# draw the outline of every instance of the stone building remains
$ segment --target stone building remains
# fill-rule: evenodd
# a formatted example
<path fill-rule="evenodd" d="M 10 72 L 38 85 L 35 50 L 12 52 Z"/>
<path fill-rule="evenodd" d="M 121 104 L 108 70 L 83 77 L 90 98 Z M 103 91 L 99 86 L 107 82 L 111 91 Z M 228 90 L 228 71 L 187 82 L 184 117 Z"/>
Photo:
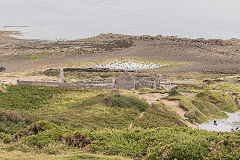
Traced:
<path fill-rule="evenodd" d="M 17 83 L 18 84 L 40 85 L 41 86 L 59 86 L 73 88 L 78 88 L 99 89 L 127 89 L 125 90 L 138 89 L 144 88 L 159 89 L 164 88 L 167 90 L 169 90 L 174 87 L 181 84 L 180 83 L 164 82 L 161 81 L 161 75 L 159 74 L 155 80 L 147 80 L 145 79 L 135 80 L 131 74 L 130 74 L 126 71 L 118 77 L 117 78 L 99 81 L 84 81 L 70 82 L 66 82 L 64 79 L 64 72 L 62 68 L 60 71 L 60 77 L 59 82 L 50 82 L 30 81 L 22 81 L 18 80 Z"/>

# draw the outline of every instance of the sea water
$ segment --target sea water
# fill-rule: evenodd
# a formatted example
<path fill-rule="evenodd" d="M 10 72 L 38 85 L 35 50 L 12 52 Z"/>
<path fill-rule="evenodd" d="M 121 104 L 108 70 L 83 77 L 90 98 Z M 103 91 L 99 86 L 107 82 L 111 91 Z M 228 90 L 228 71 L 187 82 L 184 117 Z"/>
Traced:
<path fill-rule="evenodd" d="M 220 38 L 224 39 L 235 38 L 240 38 L 240 0 L 0 0 L 0 30 L 8 30 L 21 31 L 23 35 L 17 36 L 21 38 L 42 39 L 50 40 L 63 39 L 73 39 L 89 37 L 103 33 L 118 33 L 134 35 L 172 35 L 182 37 L 196 38 L 200 37 L 207 38 Z"/>

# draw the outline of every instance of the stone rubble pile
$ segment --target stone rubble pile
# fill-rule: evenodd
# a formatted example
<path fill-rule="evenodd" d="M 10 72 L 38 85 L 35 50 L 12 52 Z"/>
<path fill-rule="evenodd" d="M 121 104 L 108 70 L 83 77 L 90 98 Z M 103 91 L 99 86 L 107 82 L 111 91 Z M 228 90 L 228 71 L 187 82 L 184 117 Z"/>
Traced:
<path fill-rule="evenodd" d="M 114 69 L 118 70 L 116 69 L 125 70 L 131 71 L 140 70 L 151 69 L 155 69 L 164 67 L 164 65 L 153 63 L 143 63 L 127 62 L 114 62 L 116 63 L 101 64 L 96 66 L 99 68 L 103 68 Z"/>

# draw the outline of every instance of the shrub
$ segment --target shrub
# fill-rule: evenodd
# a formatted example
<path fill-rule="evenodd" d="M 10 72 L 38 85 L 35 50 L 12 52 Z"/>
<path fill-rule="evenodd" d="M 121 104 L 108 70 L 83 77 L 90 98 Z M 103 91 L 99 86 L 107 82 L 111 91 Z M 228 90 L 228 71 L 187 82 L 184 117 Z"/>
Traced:
<path fill-rule="evenodd" d="M 3 132 L 0 132 L 0 139 L 2 139 L 7 136 L 7 134 Z"/>
<path fill-rule="evenodd" d="M 40 148 L 47 146 L 50 144 L 60 143 L 61 139 L 62 136 L 65 131 L 62 128 L 58 127 L 53 129 L 43 131 L 38 133 L 39 134 L 34 135 L 30 135 L 26 136 L 21 139 L 24 143 L 25 144 L 29 146 L 36 146 Z"/>
<path fill-rule="evenodd" d="M 31 146 L 36 146 L 40 148 L 41 148 L 48 145 L 49 144 L 55 142 L 49 138 L 51 137 L 46 136 L 48 135 L 42 134 L 40 135 L 33 135 L 25 137 L 24 137 L 23 141 L 26 145 Z"/>
<path fill-rule="evenodd" d="M 0 83 L 0 94 L 1 92 L 4 93 L 6 92 L 6 87 L 7 89 L 6 85 Z"/>
<path fill-rule="evenodd" d="M 43 121 L 39 121 L 31 124 L 28 128 L 19 130 L 15 135 L 15 139 L 19 140 L 22 137 L 32 135 L 36 135 L 40 133 L 41 132 L 57 128 L 57 125 L 54 124 L 48 121 L 44 120 Z"/>
<path fill-rule="evenodd" d="M 12 141 L 11 137 L 7 136 L 3 138 L 3 143 L 7 144 L 12 142 Z"/>
<path fill-rule="evenodd" d="M 34 123 L 30 125 L 29 131 L 31 135 L 34 134 L 34 135 L 38 134 L 38 133 L 43 131 L 52 129 L 57 127 L 55 124 L 45 120 L 41 121 L 39 121 Z"/>
<path fill-rule="evenodd" d="M 169 97 L 170 96 L 180 95 L 178 91 L 176 89 L 172 89 L 169 93 Z"/>
<path fill-rule="evenodd" d="M 62 141 L 60 141 L 64 144 L 68 144 L 67 145 L 75 147 L 82 148 L 88 145 L 89 143 L 90 145 L 90 141 L 88 137 L 81 133 L 77 132 L 72 135 L 70 136 L 64 136 L 62 137 Z"/>
<path fill-rule="evenodd" d="M 0 110 L 0 121 L 6 122 L 7 121 L 15 122 L 16 123 L 22 121 L 23 119 L 16 111 L 2 110 Z"/>
<path fill-rule="evenodd" d="M 211 90 L 207 91 L 201 92 L 196 95 L 198 99 L 209 102 L 215 105 L 220 109 L 224 111 L 231 112 L 231 113 L 237 111 L 239 108 L 236 104 L 232 97 L 229 95 L 221 91 Z"/>

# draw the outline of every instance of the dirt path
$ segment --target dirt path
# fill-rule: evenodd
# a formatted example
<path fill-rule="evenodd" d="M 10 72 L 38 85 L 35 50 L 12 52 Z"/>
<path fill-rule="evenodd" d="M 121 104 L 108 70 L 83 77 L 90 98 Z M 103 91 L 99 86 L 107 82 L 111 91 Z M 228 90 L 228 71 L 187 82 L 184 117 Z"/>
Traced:
<path fill-rule="evenodd" d="M 167 92 L 166 94 L 158 93 L 150 93 L 148 94 L 139 95 L 138 94 L 139 98 L 145 99 L 147 103 L 148 102 L 150 104 L 152 104 L 156 102 L 160 99 L 164 98 L 164 97 L 168 96 Z"/>
<path fill-rule="evenodd" d="M 180 102 L 181 101 L 175 101 L 163 100 L 162 98 L 161 103 L 162 101 L 165 105 L 170 106 L 173 110 L 174 111 L 183 119 L 185 124 L 189 127 L 194 128 L 198 128 L 198 126 L 187 121 L 187 118 L 185 117 L 185 113 L 187 113 L 187 111 L 180 107 L 179 108 Z"/>
<path fill-rule="evenodd" d="M 177 113 L 183 120 L 185 124 L 189 127 L 194 128 L 198 128 L 198 126 L 187 121 L 187 118 L 185 116 L 186 111 L 180 107 L 179 108 L 180 102 L 178 101 L 171 101 L 164 99 L 163 98 L 168 96 L 167 92 L 166 94 L 156 93 L 150 93 L 148 94 L 138 95 L 139 97 L 144 99 L 150 104 L 152 104 L 158 101 L 164 103 L 166 105 L 171 107 L 173 111 Z M 143 111 L 139 117 L 139 118 L 143 117 L 144 113 Z M 130 129 L 133 125 L 133 124 L 132 122 L 129 127 Z M 193 94 L 192 96 L 194 96 Z"/>

